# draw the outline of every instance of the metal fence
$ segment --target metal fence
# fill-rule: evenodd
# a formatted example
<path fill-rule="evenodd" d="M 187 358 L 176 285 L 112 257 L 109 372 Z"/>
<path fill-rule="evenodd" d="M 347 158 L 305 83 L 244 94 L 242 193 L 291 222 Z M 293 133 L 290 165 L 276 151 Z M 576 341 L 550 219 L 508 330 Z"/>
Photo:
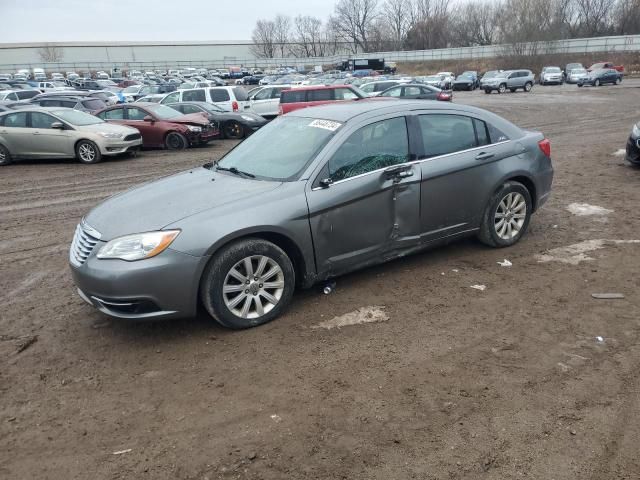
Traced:
<path fill-rule="evenodd" d="M 513 55 L 520 56 L 529 56 L 545 54 L 577 54 L 640 52 L 640 35 L 629 35 L 539 42 L 426 50 L 359 53 L 355 55 L 344 54 L 322 57 L 312 57 L 256 58 L 220 55 L 220 58 L 213 58 L 209 60 L 181 60 L 177 58 L 158 61 L 92 61 L 49 63 L 16 63 L 0 65 L 0 71 L 14 72 L 19 69 L 32 69 L 36 67 L 42 68 L 49 72 L 56 71 L 60 72 L 71 71 L 81 72 L 102 70 L 109 71 L 115 67 L 125 70 L 163 70 L 193 67 L 212 69 L 233 66 L 266 69 L 287 66 L 308 68 L 315 65 L 334 65 L 356 55 L 359 58 L 383 58 L 387 61 L 406 62 L 422 62 L 490 58 Z M 159 45 L 152 48 L 158 49 L 167 48 Z M 137 47 L 131 46 L 132 50 Z"/>

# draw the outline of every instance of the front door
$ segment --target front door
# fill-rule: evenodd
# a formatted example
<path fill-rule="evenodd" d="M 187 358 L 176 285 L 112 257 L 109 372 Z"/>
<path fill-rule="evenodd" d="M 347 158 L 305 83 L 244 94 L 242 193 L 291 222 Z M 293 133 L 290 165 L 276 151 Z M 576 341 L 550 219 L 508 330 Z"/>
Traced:
<path fill-rule="evenodd" d="M 396 247 L 418 243 L 419 235 L 419 222 L 420 168 L 408 162 L 411 157 L 405 117 L 395 117 L 371 123 L 356 130 L 339 146 L 307 193 L 311 225 L 319 275 L 337 275 L 364 265 L 380 261 Z M 330 179 L 322 186 L 319 180 Z"/>
<path fill-rule="evenodd" d="M 33 148 L 32 154 L 40 157 L 49 158 L 64 156 L 74 155 L 74 145 L 68 130 L 51 128 L 51 125 L 56 122 L 61 123 L 59 120 L 52 116 L 41 112 L 30 112 L 30 128 Z"/>

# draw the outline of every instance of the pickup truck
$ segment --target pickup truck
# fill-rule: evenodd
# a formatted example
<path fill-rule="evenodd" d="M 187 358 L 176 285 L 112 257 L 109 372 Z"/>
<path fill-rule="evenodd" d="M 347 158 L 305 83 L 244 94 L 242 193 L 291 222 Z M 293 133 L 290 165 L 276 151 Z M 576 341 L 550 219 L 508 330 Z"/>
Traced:
<path fill-rule="evenodd" d="M 624 66 L 617 66 L 610 62 L 600 62 L 594 64 L 586 70 L 589 72 L 596 69 L 614 69 L 621 73 L 624 73 Z"/>

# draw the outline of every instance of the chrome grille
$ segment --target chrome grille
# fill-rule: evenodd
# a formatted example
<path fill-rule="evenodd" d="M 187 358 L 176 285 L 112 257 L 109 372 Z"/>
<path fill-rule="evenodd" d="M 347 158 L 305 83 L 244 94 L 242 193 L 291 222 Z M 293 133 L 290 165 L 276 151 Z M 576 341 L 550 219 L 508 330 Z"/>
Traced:
<path fill-rule="evenodd" d="M 83 265 L 93 250 L 99 239 L 99 234 L 94 230 L 89 227 L 85 227 L 81 222 L 76 228 L 76 229 L 70 250 L 70 262 L 77 266 Z M 90 230 L 94 235 L 90 234 Z"/>

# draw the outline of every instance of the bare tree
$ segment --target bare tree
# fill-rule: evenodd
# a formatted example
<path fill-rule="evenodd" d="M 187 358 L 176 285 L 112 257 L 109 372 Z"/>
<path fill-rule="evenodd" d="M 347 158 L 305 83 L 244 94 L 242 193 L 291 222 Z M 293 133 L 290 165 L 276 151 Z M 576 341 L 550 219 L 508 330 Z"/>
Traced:
<path fill-rule="evenodd" d="M 401 49 L 410 26 L 411 16 L 411 5 L 410 0 L 386 0 L 382 7 L 385 19 L 385 23 L 387 23 L 391 42 L 391 48 L 398 50 Z"/>
<path fill-rule="evenodd" d="M 498 12 L 498 8 L 496 3 L 489 0 L 483 1 L 470 1 L 466 3 L 458 5 L 453 11 L 450 16 L 451 33 L 452 37 L 451 41 L 454 46 L 462 46 L 489 45 L 494 43 L 497 37 L 497 30 L 496 17 Z"/>
<path fill-rule="evenodd" d="M 575 0 L 575 6 L 580 28 L 580 35 L 590 37 L 610 33 L 612 29 L 611 22 L 615 4 L 615 0 Z"/>
<path fill-rule="evenodd" d="M 325 55 L 326 43 L 326 33 L 323 29 L 322 21 L 316 17 L 300 15 L 294 18 L 293 27 L 295 36 L 294 41 L 295 46 L 293 54 L 297 56 L 318 57 Z"/>
<path fill-rule="evenodd" d="M 47 44 L 40 48 L 39 48 L 37 52 L 42 62 L 47 63 L 57 63 L 62 61 L 64 57 L 64 52 L 63 47 Z"/>
<path fill-rule="evenodd" d="M 366 52 L 370 51 L 369 38 L 372 29 L 373 23 L 378 13 L 378 0 L 338 0 L 334 12 L 332 19 L 332 24 L 335 29 L 337 34 L 345 40 L 351 43 L 354 54 L 359 50 Z"/>
<path fill-rule="evenodd" d="M 613 16 L 616 27 L 616 33 L 620 35 L 640 34 L 640 0 L 618 0 Z"/>
<path fill-rule="evenodd" d="M 449 0 L 413 0 L 411 12 L 411 27 L 407 33 L 406 46 L 411 49 L 426 49 L 443 48 L 449 46 L 450 42 L 449 7 Z"/>
<path fill-rule="evenodd" d="M 291 21 L 290 17 L 284 15 L 278 14 L 273 21 L 274 29 L 274 38 L 276 46 L 279 52 L 279 57 L 285 57 L 288 52 L 290 39 L 291 25 Z"/>
<path fill-rule="evenodd" d="M 258 58 L 274 58 L 276 51 L 276 31 L 274 22 L 267 20 L 258 20 L 252 34 L 252 38 L 253 44 L 251 48 L 252 53 Z"/>

